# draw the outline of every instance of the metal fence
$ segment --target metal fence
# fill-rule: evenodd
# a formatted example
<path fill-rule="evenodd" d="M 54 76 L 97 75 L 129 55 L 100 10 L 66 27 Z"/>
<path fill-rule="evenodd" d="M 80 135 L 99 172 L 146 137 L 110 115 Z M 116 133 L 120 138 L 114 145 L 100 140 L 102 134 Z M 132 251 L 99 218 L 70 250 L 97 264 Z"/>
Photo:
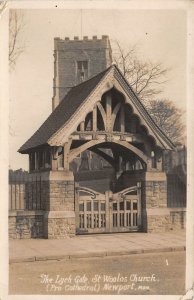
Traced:
<path fill-rule="evenodd" d="M 42 188 L 41 176 L 37 176 L 35 177 L 32 175 L 27 173 L 21 174 L 16 174 L 10 174 L 9 177 L 9 210 L 40 210 L 44 208 L 43 206 L 42 199 Z"/>

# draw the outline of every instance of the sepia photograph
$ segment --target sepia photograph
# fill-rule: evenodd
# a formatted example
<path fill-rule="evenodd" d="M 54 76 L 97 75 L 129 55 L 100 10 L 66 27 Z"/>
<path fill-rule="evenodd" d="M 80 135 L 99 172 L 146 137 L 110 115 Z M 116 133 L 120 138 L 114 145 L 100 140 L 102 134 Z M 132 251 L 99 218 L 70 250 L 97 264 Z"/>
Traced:
<path fill-rule="evenodd" d="M 77 4 L 66 6 L 66 0 L 43 7 L 8 7 L 9 113 L 9 122 L 8 208 L 8 234 L 8 295 L 116 295 L 177 295 L 179 299 L 189 291 L 186 282 L 186 260 L 188 264 L 186 241 L 188 199 L 187 195 L 188 105 L 188 67 L 188 10 L 179 8 L 158 7 L 130 7 L 130 0 L 120 7 Z M 1 14 L 6 8 L 6 2 L 1 2 Z M 191 298 L 185 299 L 193 299 L 194 293 L 191 286 Z"/>

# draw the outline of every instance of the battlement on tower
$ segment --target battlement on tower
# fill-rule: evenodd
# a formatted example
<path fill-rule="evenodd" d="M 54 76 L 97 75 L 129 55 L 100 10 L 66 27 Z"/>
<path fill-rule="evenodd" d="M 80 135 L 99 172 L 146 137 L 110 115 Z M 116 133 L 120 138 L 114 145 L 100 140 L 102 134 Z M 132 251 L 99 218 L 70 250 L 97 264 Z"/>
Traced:
<path fill-rule="evenodd" d="M 68 37 L 66 37 L 63 39 L 59 38 L 61 37 L 57 37 L 53 38 L 56 40 L 60 40 L 62 42 L 67 42 L 82 41 L 91 41 L 89 42 L 94 41 L 109 41 L 109 39 L 108 35 L 102 35 L 102 37 L 100 38 L 96 37 L 98 36 L 93 36 L 90 38 L 87 36 L 82 36 L 84 37 L 80 39 L 78 36 L 74 36 L 74 38 L 72 39 Z"/>
<path fill-rule="evenodd" d="M 70 37 L 66 37 L 63 39 L 57 37 L 54 39 L 55 43 L 55 51 L 58 50 L 58 51 L 63 50 L 61 51 L 71 50 L 75 50 L 75 47 L 77 50 L 81 50 L 84 48 L 85 50 L 89 49 L 98 48 L 108 48 L 110 51 L 111 49 L 109 38 L 107 35 L 104 35 L 100 38 L 96 37 L 98 36 L 93 36 L 92 38 L 88 38 L 88 36 L 84 36 L 83 39 L 79 39 L 79 38 L 80 37 L 76 36 L 72 39 L 68 38 Z"/>

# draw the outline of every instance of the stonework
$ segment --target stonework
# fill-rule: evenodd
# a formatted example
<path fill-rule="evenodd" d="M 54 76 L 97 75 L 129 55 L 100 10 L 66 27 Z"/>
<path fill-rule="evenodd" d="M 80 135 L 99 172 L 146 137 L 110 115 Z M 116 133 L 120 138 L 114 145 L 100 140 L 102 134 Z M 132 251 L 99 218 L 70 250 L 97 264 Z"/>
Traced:
<path fill-rule="evenodd" d="M 143 184 L 142 191 L 143 207 L 146 206 L 146 208 L 161 207 L 167 207 L 167 185 L 165 181 L 144 181 Z"/>
<path fill-rule="evenodd" d="M 45 187 L 49 190 L 45 193 L 50 196 L 48 198 L 45 206 L 46 212 L 44 218 L 44 225 L 45 237 L 50 238 L 66 238 L 67 236 L 71 236 L 75 235 L 75 223 L 74 200 L 74 182 L 73 177 L 71 172 L 55 171 L 45 176 L 44 181 L 48 183 Z"/>
<path fill-rule="evenodd" d="M 14 211 L 9 213 L 9 238 L 12 239 L 16 239 L 14 238 L 20 239 L 39 238 L 43 238 L 44 236 L 44 225 L 43 218 L 44 212 L 38 211 L 40 212 L 34 211 L 24 211 L 18 212 Z"/>
<path fill-rule="evenodd" d="M 48 172 L 32 173 L 30 177 L 30 181 L 26 183 L 25 189 L 22 189 L 24 196 L 27 200 L 25 210 L 11 210 L 9 213 L 9 237 L 12 239 L 16 238 L 20 239 L 35 238 L 63 239 L 69 237 L 75 236 L 76 232 L 76 214 L 80 212 L 75 211 L 75 186 L 73 173 L 69 171 L 60 170 L 62 171 L 52 171 Z M 175 207 L 167 207 L 167 184 L 165 172 L 147 172 L 139 171 L 128 175 L 124 179 L 124 184 L 123 189 L 130 185 L 135 186 L 141 181 L 141 213 L 142 225 L 139 229 L 145 232 L 154 233 L 158 233 L 173 230 L 185 229 L 185 221 L 186 209 Z M 86 186 L 88 182 L 95 186 L 89 186 L 97 190 L 98 188 L 95 176 L 89 181 L 83 181 L 82 185 Z M 124 229 L 120 228 L 118 231 Z M 82 179 L 86 179 L 84 176 Z"/>
<path fill-rule="evenodd" d="M 69 237 L 75 236 L 75 213 L 73 212 L 63 212 L 63 211 L 59 213 L 57 212 L 50 212 L 48 215 L 47 223 L 48 225 L 48 236 L 46 236 L 50 239 L 61 239 Z"/>
<path fill-rule="evenodd" d="M 147 217 L 147 227 L 146 232 L 151 233 L 157 233 L 169 231 L 170 227 L 170 216 L 168 215 L 161 216 L 155 215 L 157 216 L 151 216 Z M 145 219 L 143 219 L 143 222 L 145 222 Z"/>
<path fill-rule="evenodd" d="M 110 44 L 108 36 L 102 36 L 101 40 L 94 36 L 91 40 L 84 36 L 83 41 L 76 38 L 73 40 L 66 38 L 64 40 L 59 38 L 55 38 L 54 47 L 54 76 L 53 99 L 53 110 L 64 97 L 70 89 L 72 87 L 80 83 L 80 79 L 78 75 L 78 69 L 77 62 L 87 62 L 87 69 L 83 69 L 84 76 L 83 80 L 86 80 L 105 70 L 112 62 L 112 56 Z"/>
<path fill-rule="evenodd" d="M 176 208 L 172 209 L 169 208 L 165 209 L 155 210 L 153 209 L 151 213 L 149 210 L 145 213 L 145 210 L 142 219 L 143 225 L 144 223 L 144 232 L 155 233 L 166 232 L 171 230 L 175 230 L 185 229 L 186 223 L 186 209 L 178 209 Z"/>
<path fill-rule="evenodd" d="M 28 199 L 27 206 L 32 209 L 36 207 L 37 211 L 18 211 L 10 212 L 9 219 L 9 234 L 10 238 L 39 238 L 43 237 L 48 238 L 64 238 L 75 235 L 74 189 L 74 182 L 72 172 L 57 171 L 53 172 L 50 172 L 44 172 L 31 174 L 31 181 L 27 183 L 27 187 L 26 190 L 28 194 Z M 38 174 L 41 180 L 37 181 Z M 41 204 L 42 209 L 40 212 L 40 205 Z M 32 191 L 36 191 L 33 194 Z M 39 186 L 39 188 L 35 187 Z"/>
<path fill-rule="evenodd" d="M 74 209 L 74 181 L 51 181 L 49 187 L 50 191 L 50 195 L 49 208 L 47 204 L 47 210 L 54 211 L 62 210 L 63 211 L 73 211 Z"/>
<path fill-rule="evenodd" d="M 169 212 L 167 208 L 167 186 L 166 177 L 165 173 L 161 172 L 148 172 L 147 174 L 145 173 L 144 181 L 142 183 L 142 224 L 143 224 L 142 228 L 144 232 L 163 232 L 170 229 L 170 217 Z"/>
<path fill-rule="evenodd" d="M 186 227 L 186 208 L 171 208 L 170 211 L 170 229 L 176 230 L 185 229 Z"/>

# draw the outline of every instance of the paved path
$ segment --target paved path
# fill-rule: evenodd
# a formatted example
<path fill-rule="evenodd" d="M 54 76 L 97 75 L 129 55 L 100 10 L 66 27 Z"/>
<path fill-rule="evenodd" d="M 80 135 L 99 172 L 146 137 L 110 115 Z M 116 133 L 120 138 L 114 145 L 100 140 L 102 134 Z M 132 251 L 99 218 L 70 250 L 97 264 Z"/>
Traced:
<path fill-rule="evenodd" d="M 166 233 L 127 233 L 107 234 L 85 235 L 75 236 L 75 237 L 62 240 L 32 239 L 10 240 L 9 244 L 10 252 L 10 263 L 19 262 L 30 261 L 70 259 L 71 258 L 96 257 L 124 255 L 143 253 L 148 253 L 177 251 L 181 251 L 185 250 L 185 233 L 184 229 L 179 231 L 174 231 Z"/>

